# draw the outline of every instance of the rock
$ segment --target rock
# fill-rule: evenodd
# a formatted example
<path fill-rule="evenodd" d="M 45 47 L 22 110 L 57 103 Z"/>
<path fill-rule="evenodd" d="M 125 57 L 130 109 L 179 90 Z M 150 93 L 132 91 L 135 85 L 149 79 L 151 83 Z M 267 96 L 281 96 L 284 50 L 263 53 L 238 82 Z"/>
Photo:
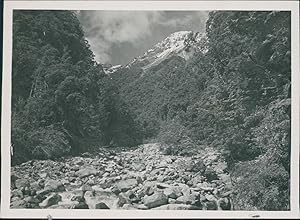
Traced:
<path fill-rule="evenodd" d="M 214 195 L 208 194 L 206 194 L 205 197 L 208 201 L 217 201 L 217 200 Z"/>
<path fill-rule="evenodd" d="M 204 209 L 209 210 L 217 210 L 218 208 L 216 201 L 209 201 L 205 203 Z"/>
<path fill-rule="evenodd" d="M 49 196 L 38 205 L 42 208 L 46 208 L 52 205 L 54 205 L 58 203 L 60 200 L 61 202 L 61 196 L 56 193 L 53 193 Z"/>
<path fill-rule="evenodd" d="M 199 172 L 201 175 L 204 174 L 204 173 L 206 169 L 206 167 L 202 160 L 197 162 L 192 166 L 192 170 L 190 171 L 195 172 Z"/>
<path fill-rule="evenodd" d="M 205 171 L 204 175 L 209 182 L 211 182 L 213 180 L 217 180 L 218 178 L 217 174 L 216 173 L 211 167 L 207 167 Z"/>
<path fill-rule="evenodd" d="M 123 209 L 130 210 L 134 210 L 138 208 L 136 208 L 131 204 L 123 204 L 125 205 L 121 208 Z"/>
<path fill-rule="evenodd" d="M 95 205 L 101 202 L 104 202 L 110 209 L 114 209 L 117 208 L 118 196 L 117 196 L 112 192 L 107 191 L 103 190 L 95 191 L 94 192 L 90 191 L 87 191 L 84 195 L 85 201 L 89 208 L 90 209 L 95 209 Z"/>
<path fill-rule="evenodd" d="M 138 204 L 134 206 L 134 207 L 138 209 L 145 210 L 150 209 L 148 207 L 143 204 Z"/>
<path fill-rule="evenodd" d="M 122 180 L 116 183 L 114 187 L 113 187 L 115 191 L 125 192 L 128 191 L 128 190 L 133 188 L 138 185 L 138 183 L 136 179 L 132 178 L 133 179 Z"/>
<path fill-rule="evenodd" d="M 196 206 L 189 205 L 183 204 L 167 204 L 165 205 L 160 206 L 158 207 L 152 209 L 154 210 L 199 210 L 200 208 Z"/>
<path fill-rule="evenodd" d="M 168 203 L 168 199 L 166 195 L 161 192 L 158 192 L 154 193 L 154 194 L 150 196 L 146 196 L 143 198 L 144 202 L 144 205 L 148 207 L 149 208 L 153 208 L 159 206 L 164 205 Z"/>
<path fill-rule="evenodd" d="M 190 187 L 188 185 L 184 184 L 180 183 L 182 184 L 178 184 L 178 185 L 180 188 L 183 195 L 189 195 L 191 192 Z"/>
<path fill-rule="evenodd" d="M 81 202 L 77 204 L 72 207 L 74 209 L 89 209 L 89 207 L 86 203 L 82 202 Z"/>
<path fill-rule="evenodd" d="M 231 191 L 224 192 L 219 195 L 219 197 L 226 197 L 232 194 L 233 192 L 233 190 L 229 190 Z"/>
<path fill-rule="evenodd" d="M 222 198 L 220 199 L 219 199 L 218 203 L 220 208 L 223 210 L 231 210 L 231 203 L 229 199 L 227 198 Z"/>
<path fill-rule="evenodd" d="M 89 191 L 93 191 L 93 190 L 92 186 L 86 184 L 82 186 L 81 189 L 83 192 Z"/>
<path fill-rule="evenodd" d="M 103 202 L 99 202 L 101 203 L 97 203 L 95 206 L 95 209 L 111 209 Z"/>
<path fill-rule="evenodd" d="M 180 188 L 175 186 L 170 186 L 172 187 L 165 188 L 163 192 L 164 192 L 165 195 L 169 198 L 176 199 L 182 195 L 181 190 Z"/>
<path fill-rule="evenodd" d="M 183 195 L 179 197 L 176 199 L 176 203 L 189 204 L 194 204 L 196 203 L 196 199 L 195 195 L 190 194 L 188 195 Z"/>
<path fill-rule="evenodd" d="M 23 199 L 19 199 L 10 203 L 10 208 L 14 209 L 15 208 L 26 208 L 26 203 L 27 205 L 26 201 L 22 200 Z"/>
<path fill-rule="evenodd" d="M 214 166 L 214 170 L 215 170 L 217 174 L 221 174 L 228 171 L 228 167 L 226 162 L 224 160 L 223 162 L 219 162 Z"/>
<path fill-rule="evenodd" d="M 78 203 L 74 204 L 75 203 L 66 203 L 60 204 L 60 201 L 58 204 L 50 206 L 50 207 L 47 208 L 50 209 L 74 209 L 75 206 L 79 204 Z"/>
<path fill-rule="evenodd" d="M 22 188 L 22 191 L 23 195 L 31 195 L 31 191 L 29 187 L 30 186 L 26 186 Z"/>
<path fill-rule="evenodd" d="M 32 190 L 38 191 L 42 189 L 43 187 L 42 188 L 38 182 L 33 182 L 33 184 L 32 182 L 30 186 Z"/>
<path fill-rule="evenodd" d="M 162 189 L 168 188 L 172 186 L 171 185 L 164 183 L 158 183 L 156 184 L 157 188 Z"/>
<path fill-rule="evenodd" d="M 231 178 L 229 174 L 218 174 L 218 179 L 222 182 L 226 184 L 231 184 Z"/>
<path fill-rule="evenodd" d="M 81 202 L 85 202 L 85 197 L 84 199 L 83 195 L 74 195 L 71 199 L 71 201 L 76 201 L 80 203 Z"/>
<path fill-rule="evenodd" d="M 21 188 L 25 188 L 25 187 L 30 185 L 28 180 L 26 179 L 16 179 L 15 182 L 15 187 L 19 189 Z"/>
<path fill-rule="evenodd" d="M 39 176 L 44 179 L 49 176 L 48 173 L 40 173 Z"/>
<path fill-rule="evenodd" d="M 214 189 L 214 188 L 210 186 L 212 185 L 206 182 L 202 182 L 204 183 L 198 183 L 197 186 L 200 190 L 207 191 L 213 191 Z"/>
<path fill-rule="evenodd" d="M 24 197 L 23 193 L 21 189 L 15 189 L 11 191 L 11 197 L 16 197 L 23 198 Z"/>
<path fill-rule="evenodd" d="M 127 195 L 125 193 L 121 193 L 118 195 L 119 199 L 117 203 L 117 204 L 119 207 L 123 207 L 124 204 L 131 204 L 131 202 Z"/>
<path fill-rule="evenodd" d="M 45 186 L 44 191 L 53 192 L 60 192 L 65 191 L 65 187 L 64 186 L 60 181 L 52 180 L 48 180 L 45 184 Z"/>
<path fill-rule="evenodd" d="M 140 200 L 132 190 L 130 190 L 125 193 L 127 197 L 131 202 L 136 203 L 140 201 Z"/>
<path fill-rule="evenodd" d="M 24 201 L 28 203 L 33 203 L 38 204 L 39 202 L 39 200 L 38 199 L 31 196 L 27 196 L 29 197 L 24 198 Z"/>
<path fill-rule="evenodd" d="M 95 168 L 91 167 L 87 167 L 82 169 L 81 169 L 76 172 L 75 175 L 81 177 L 79 178 L 83 178 L 91 175 L 95 175 L 97 174 L 97 170 Z"/>

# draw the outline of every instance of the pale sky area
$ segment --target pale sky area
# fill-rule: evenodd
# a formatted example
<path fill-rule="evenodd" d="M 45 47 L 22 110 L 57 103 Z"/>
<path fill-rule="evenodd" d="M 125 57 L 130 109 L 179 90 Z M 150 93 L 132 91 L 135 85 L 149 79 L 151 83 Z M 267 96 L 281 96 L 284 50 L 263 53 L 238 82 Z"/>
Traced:
<path fill-rule="evenodd" d="M 205 32 L 205 23 L 208 16 L 208 12 L 202 11 L 80 11 L 78 13 L 78 17 L 82 25 L 86 37 L 89 42 L 98 62 L 103 63 L 110 63 L 114 65 L 120 64 L 125 65 L 134 58 L 142 54 L 154 45 L 162 40 L 174 32 L 179 31 L 186 31 Z"/>

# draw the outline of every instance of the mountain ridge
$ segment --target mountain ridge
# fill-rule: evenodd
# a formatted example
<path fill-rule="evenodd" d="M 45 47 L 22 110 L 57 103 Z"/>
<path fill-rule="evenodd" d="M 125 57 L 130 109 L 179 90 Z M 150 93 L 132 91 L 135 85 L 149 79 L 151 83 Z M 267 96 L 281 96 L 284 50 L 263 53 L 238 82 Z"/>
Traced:
<path fill-rule="evenodd" d="M 205 33 L 189 31 L 177 31 L 179 32 L 174 32 L 170 34 L 170 35 L 154 45 L 141 55 L 132 59 L 129 63 L 123 66 L 121 65 L 103 65 L 105 66 L 104 70 L 106 74 L 111 74 L 119 70 L 124 68 L 129 69 L 133 67 L 140 67 L 144 71 L 146 71 L 152 67 L 158 65 L 163 61 L 173 56 L 179 56 L 187 60 L 191 58 L 195 53 L 200 52 L 206 53 L 206 49 L 203 45 L 203 41 L 205 41 L 206 37 Z"/>

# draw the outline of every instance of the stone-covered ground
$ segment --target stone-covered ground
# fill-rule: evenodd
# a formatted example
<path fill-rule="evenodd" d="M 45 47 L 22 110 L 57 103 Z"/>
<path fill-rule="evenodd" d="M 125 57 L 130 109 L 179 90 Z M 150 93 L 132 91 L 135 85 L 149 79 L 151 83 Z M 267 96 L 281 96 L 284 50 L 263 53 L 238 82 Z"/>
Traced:
<path fill-rule="evenodd" d="M 36 160 L 27 162 L 11 168 L 11 208 L 32 208 L 37 209 L 41 208 L 58 209 L 177 209 L 228 210 L 232 209 L 230 197 L 232 193 L 232 183 L 226 164 L 218 151 L 208 148 L 200 151 L 191 157 L 167 155 L 163 155 L 159 148 L 159 144 L 146 144 L 128 151 L 113 151 L 104 148 L 96 154 L 85 153 L 80 157 L 72 157 L 63 159 L 59 161 L 45 160 Z"/>

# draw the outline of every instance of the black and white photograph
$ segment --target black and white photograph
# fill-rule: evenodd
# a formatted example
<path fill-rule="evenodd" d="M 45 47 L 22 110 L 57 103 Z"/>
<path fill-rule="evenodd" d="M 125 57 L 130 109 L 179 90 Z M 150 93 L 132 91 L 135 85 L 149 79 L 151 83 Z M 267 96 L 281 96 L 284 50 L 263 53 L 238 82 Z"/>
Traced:
<path fill-rule="evenodd" d="M 9 210 L 32 210 L 79 209 L 129 210 L 139 212 L 166 210 L 198 210 L 204 213 L 212 210 L 219 213 L 231 211 L 291 211 L 292 153 L 293 144 L 292 139 L 292 68 L 292 10 L 143 10 L 103 10 L 99 7 L 94 9 L 16 9 L 12 10 L 11 43 L 11 86 L 9 165 Z"/>

